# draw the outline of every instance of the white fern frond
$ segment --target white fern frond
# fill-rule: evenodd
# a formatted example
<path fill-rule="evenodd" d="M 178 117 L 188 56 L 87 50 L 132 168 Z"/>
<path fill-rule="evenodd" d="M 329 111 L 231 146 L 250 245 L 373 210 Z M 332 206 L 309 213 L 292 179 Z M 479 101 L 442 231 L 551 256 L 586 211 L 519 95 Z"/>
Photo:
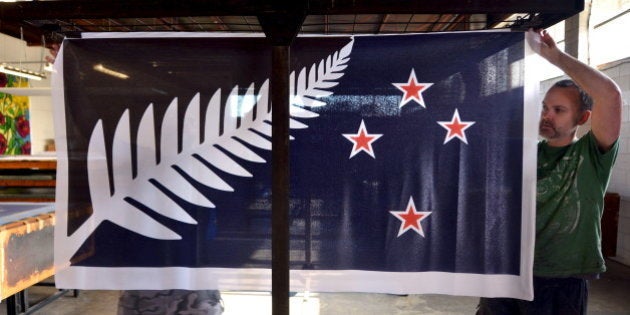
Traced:
<path fill-rule="evenodd" d="M 128 204 L 124 199 L 127 194 L 112 192 L 110 190 L 109 178 L 105 148 L 105 144 L 103 132 L 102 122 L 99 120 L 95 127 L 91 137 L 88 149 L 88 179 L 93 209 L 92 220 L 91 224 L 95 227 L 103 221 L 108 220 L 129 229 L 148 237 L 160 239 L 180 239 L 178 235 L 138 209 Z M 133 189 L 133 185 L 130 182 L 131 172 L 128 172 L 129 177 L 124 178 L 124 174 L 116 175 L 119 192 L 129 189 Z M 125 132 L 125 127 L 128 123 L 128 111 L 125 111 L 120 121 L 127 121 L 122 123 L 121 128 L 117 128 L 116 134 L 120 135 Z M 183 211 L 182 221 L 195 221 Z M 143 226 L 141 227 L 134 225 L 139 222 L 143 222 Z M 173 209 L 178 212 L 179 207 Z"/>
<path fill-rule="evenodd" d="M 347 66 L 354 41 L 353 40 L 345 46 L 339 51 L 319 62 L 317 66 L 313 64 L 308 74 L 305 67 L 300 72 L 296 81 L 294 81 L 295 76 L 295 72 L 291 72 L 289 82 L 294 83 L 290 87 L 290 94 L 292 106 L 291 107 L 291 116 L 297 117 L 308 118 L 318 117 L 317 114 L 303 107 L 319 107 L 327 104 L 321 99 L 332 94 L 328 89 L 332 88 L 338 84 L 337 80 L 343 76 L 343 71 Z"/>
<path fill-rule="evenodd" d="M 159 131 L 160 145 L 158 150 L 156 140 L 153 104 L 148 105 L 139 123 L 135 149 L 137 154 L 136 177 L 133 176 L 132 147 L 128 109 L 124 112 L 117 124 L 113 139 L 112 156 L 113 192 L 111 190 L 103 128 L 101 120 L 94 126 L 88 149 L 88 176 L 94 212 L 89 221 L 80 228 L 81 232 L 71 236 L 79 246 L 102 221 L 106 220 L 147 237 L 159 239 L 180 239 L 179 235 L 140 209 L 145 207 L 164 217 L 177 221 L 192 224 L 197 223 L 172 196 L 198 206 L 209 208 L 215 207 L 211 200 L 198 189 L 199 185 L 223 191 L 235 191 L 225 179 L 227 174 L 242 177 L 252 177 L 251 173 L 241 165 L 239 161 L 262 163 L 267 162 L 255 150 L 271 150 L 271 124 L 272 116 L 269 98 L 269 84 L 267 79 L 256 93 L 252 83 L 241 96 L 237 85 L 230 92 L 225 102 L 221 103 L 221 90 L 215 91 L 208 104 L 205 116 L 205 124 L 201 125 L 200 98 L 197 93 L 186 107 L 182 128 L 178 128 L 178 98 L 174 99 L 166 110 Z M 291 99 L 302 99 L 301 104 L 291 104 L 290 129 L 307 129 L 307 125 L 292 118 L 313 118 L 319 115 L 304 107 L 322 106 L 327 104 L 318 98 L 333 94 L 328 89 L 336 86 L 349 59 L 353 40 L 338 52 L 311 66 L 310 70 L 302 69 L 296 81 L 291 73 Z M 224 116 L 220 115 L 223 104 L 225 104 Z M 178 147 L 181 129 L 181 152 Z M 202 142 L 201 137 L 202 127 L 204 137 Z M 225 173 L 216 173 L 215 169 Z"/>
<path fill-rule="evenodd" d="M 303 118 L 309 119 L 310 118 L 314 118 L 318 117 L 318 114 L 314 112 L 308 110 L 301 107 L 297 106 L 291 106 L 291 111 L 290 113 L 292 117 Z M 300 100 L 299 103 L 303 105 L 304 102 Z M 294 105 L 297 105 L 297 103 L 294 103 Z M 297 99 L 297 98 L 298 97 L 294 98 Z"/>

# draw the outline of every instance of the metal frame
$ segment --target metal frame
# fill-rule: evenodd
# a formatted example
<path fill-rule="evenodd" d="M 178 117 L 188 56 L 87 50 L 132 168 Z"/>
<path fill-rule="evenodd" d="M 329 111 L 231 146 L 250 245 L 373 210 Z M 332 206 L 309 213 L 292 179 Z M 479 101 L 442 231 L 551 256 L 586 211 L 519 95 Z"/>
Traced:
<path fill-rule="evenodd" d="M 315 29 L 328 30 L 330 25 L 340 25 L 330 17 L 345 15 L 355 15 L 351 31 L 356 34 L 354 25 L 375 24 L 381 26 L 374 28 L 380 33 L 383 25 L 392 25 L 387 21 L 389 16 L 422 14 L 453 15 L 446 23 L 461 23 L 466 15 L 477 14 L 488 14 L 488 25 L 503 21 L 513 13 L 528 14 L 529 18 L 516 22 L 515 27 L 547 27 L 583 10 L 584 0 L 564 0 L 550 1 L 540 0 L 518 1 L 482 0 L 445 0 L 441 1 L 409 0 L 299 0 L 288 2 L 273 0 L 234 0 L 218 1 L 138 0 L 127 1 L 117 0 L 111 1 L 95 0 L 58 0 L 54 1 L 38 1 L 0 2 L 0 32 L 19 38 L 20 32 L 24 32 L 24 38 L 30 45 L 41 45 L 45 36 L 49 43 L 59 41 L 65 36 L 73 36 L 72 31 L 62 30 L 62 26 L 74 25 L 81 21 L 94 24 L 104 23 L 119 24 L 118 19 L 130 19 L 155 18 L 157 25 L 173 31 L 194 31 L 187 27 L 190 23 L 177 24 L 179 18 L 210 17 L 223 28 L 227 25 L 228 31 L 243 30 L 243 25 L 225 20 L 228 16 L 246 18 L 246 26 L 253 27 L 255 31 L 260 31 L 259 25 L 249 24 L 249 19 L 271 15 L 289 18 L 296 13 L 307 16 L 323 16 L 323 26 Z M 380 15 L 384 17 L 371 23 L 371 19 L 361 19 L 367 15 Z M 114 25 L 114 31 L 128 31 L 129 27 L 121 29 L 121 25 Z M 408 25 L 413 25 L 413 21 L 406 21 Z M 80 32 L 82 27 L 77 27 L 75 31 Z"/>
<path fill-rule="evenodd" d="M 15 294 L 9 297 L 5 300 L 6 302 L 7 315 L 26 315 L 33 314 L 44 307 L 73 290 L 73 297 L 77 298 L 79 294 L 79 290 L 61 289 L 35 304 L 31 306 L 28 302 L 28 293 L 27 289 Z M 37 286 L 54 286 L 54 283 L 42 283 Z"/>

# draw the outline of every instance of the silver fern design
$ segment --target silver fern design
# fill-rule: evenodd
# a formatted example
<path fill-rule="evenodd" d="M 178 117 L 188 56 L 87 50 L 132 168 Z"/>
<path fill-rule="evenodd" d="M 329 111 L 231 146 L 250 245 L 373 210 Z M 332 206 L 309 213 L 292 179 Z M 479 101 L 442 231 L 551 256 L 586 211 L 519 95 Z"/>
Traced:
<path fill-rule="evenodd" d="M 154 117 L 152 104 L 145 110 L 139 124 L 136 142 L 137 158 L 137 175 L 133 178 L 132 167 L 129 110 L 125 111 L 118 121 L 114 134 L 112 146 L 113 191 L 110 186 L 105 140 L 102 121 L 98 121 L 92 132 L 88 148 L 88 178 L 93 210 L 91 217 L 66 240 L 68 254 L 73 255 L 100 223 L 106 220 L 124 228 L 150 238 L 166 240 L 182 239 L 179 235 L 135 206 L 141 204 L 161 215 L 170 219 L 190 224 L 198 223 L 181 206 L 170 198 L 163 190 L 167 190 L 190 203 L 207 208 L 214 208 L 211 198 L 198 191 L 189 181 L 188 177 L 201 184 L 218 190 L 231 192 L 235 190 L 218 174 L 212 171 L 208 165 L 234 176 L 251 177 L 251 173 L 239 164 L 240 160 L 261 163 L 267 162 L 243 143 L 265 150 L 271 150 L 271 110 L 267 80 L 261 86 L 256 95 L 254 84 L 250 85 L 244 95 L 239 95 L 237 85 L 233 88 L 225 102 L 226 109 L 222 118 L 220 112 L 222 106 L 221 91 L 217 90 L 211 98 L 205 116 L 205 125 L 201 126 L 199 93 L 188 103 L 183 121 L 182 151 L 178 152 L 178 121 L 177 117 L 178 99 L 174 99 L 168 107 L 160 127 L 160 162 L 157 161 Z M 354 43 L 353 38 L 346 46 L 307 69 L 303 68 L 295 79 L 294 73 L 290 74 L 291 89 L 290 129 L 300 129 L 309 127 L 293 118 L 313 118 L 319 115 L 309 109 L 327 105 L 320 98 L 332 95 L 330 89 L 338 84 L 337 80 L 343 76 Z M 203 126 L 205 137 L 201 142 L 200 131 Z M 224 132 L 218 131 L 222 119 Z M 222 150 L 232 153 L 227 156 Z M 240 117 L 240 125 L 236 124 Z"/>

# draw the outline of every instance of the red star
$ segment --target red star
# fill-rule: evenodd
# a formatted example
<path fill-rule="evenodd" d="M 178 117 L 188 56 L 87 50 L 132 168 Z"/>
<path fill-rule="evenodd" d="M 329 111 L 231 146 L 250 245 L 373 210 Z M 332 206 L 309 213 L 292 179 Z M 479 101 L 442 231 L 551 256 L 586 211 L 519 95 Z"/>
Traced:
<path fill-rule="evenodd" d="M 410 198 L 406 210 L 402 211 L 391 211 L 389 212 L 402 222 L 397 236 L 400 237 L 404 233 L 410 229 L 414 230 L 423 237 L 425 237 L 423 229 L 421 225 L 421 221 L 427 218 L 432 212 L 426 211 L 417 212 L 412 196 Z"/>
<path fill-rule="evenodd" d="M 356 134 L 344 134 L 342 135 L 354 144 L 349 158 L 351 158 L 361 151 L 365 152 L 374 158 L 375 158 L 372 146 L 372 142 L 373 142 L 380 138 L 383 134 L 369 134 L 365 127 L 364 121 L 362 119 L 359 129 Z"/>
<path fill-rule="evenodd" d="M 422 92 L 429 88 L 434 83 L 418 83 L 416 77 L 414 69 L 412 69 L 411 73 L 406 83 L 392 83 L 394 86 L 404 93 L 400 103 L 399 108 L 403 107 L 405 105 L 410 101 L 414 100 L 421 106 L 426 108 L 422 95 Z"/>
<path fill-rule="evenodd" d="M 439 124 L 448 131 L 444 143 L 445 144 L 454 138 L 458 138 L 467 145 L 467 139 L 465 134 L 465 130 L 471 126 L 476 123 L 473 121 L 461 121 L 460 116 L 459 118 L 458 110 L 456 109 L 452 118 L 451 121 L 438 121 L 437 123 Z"/>

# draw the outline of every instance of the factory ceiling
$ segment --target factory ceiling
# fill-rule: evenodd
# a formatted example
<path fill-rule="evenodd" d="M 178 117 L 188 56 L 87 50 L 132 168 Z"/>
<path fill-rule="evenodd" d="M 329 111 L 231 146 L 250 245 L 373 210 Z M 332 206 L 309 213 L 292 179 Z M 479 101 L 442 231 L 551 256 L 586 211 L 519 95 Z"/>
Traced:
<path fill-rule="evenodd" d="M 584 1 L 568 0 L 545 1 L 537 0 L 522 1 L 476 0 L 444 0 L 438 1 L 416 0 L 297 0 L 289 1 L 251 0 L 184 1 L 180 0 L 159 0 L 103 1 L 41 0 L 34 1 L 0 2 L 0 32 L 10 36 L 23 39 L 30 45 L 49 45 L 60 41 L 65 37 L 76 37 L 85 32 L 179 32 L 264 33 L 278 44 L 289 39 L 296 34 L 388 34 L 500 29 L 522 30 L 531 27 L 547 27 L 580 12 L 584 5 Z"/>

